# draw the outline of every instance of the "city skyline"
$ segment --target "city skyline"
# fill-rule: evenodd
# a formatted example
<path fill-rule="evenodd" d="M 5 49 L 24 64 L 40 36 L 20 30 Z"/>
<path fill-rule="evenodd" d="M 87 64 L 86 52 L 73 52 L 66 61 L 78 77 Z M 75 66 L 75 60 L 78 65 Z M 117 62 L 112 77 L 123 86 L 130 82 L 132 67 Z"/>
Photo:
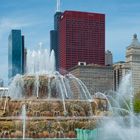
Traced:
<path fill-rule="evenodd" d="M 53 17 L 56 11 L 56 0 L 39 0 L 33 1 L 35 0 L 22 1 L 12 0 L 6 0 L 1 2 L 0 9 L 0 50 L 1 48 L 0 54 L 1 58 L 0 59 L 1 64 L 0 69 L 0 78 L 7 79 L 8 71 L 8 35 L 12 29 L 21 29 L 23 34 L 25 35 L 25 47 L 29 49 L 37 48 L 36 47 L 40 41 L 43 43 L 45 47 L 50 47 L 50 40 L 49 33 L 53 26 Z M 113 52 L 114 62 L 122 60 L 125 60 L 125 50 L 127 46 L 131 43 L 133 33 L 138 33 L 138 38 L 140 38 L 140 21 L 139 19 L 140 15 L 139 10 L 140 2 L 137 0 L 133 1 L 129 0 L 126 2 L 119 0 L 108 0 L 105 4 L 103 0 L 95 1 L 87 0 L 85 4 L 85 0 L 77 0 L 77 3 L 74 2 L 74 0 L 61 0 L 61 11 L 69 10 L 73 10 L 91 12 L 102 13 L 106 15 L 106 50 L 108 49 Z"/>

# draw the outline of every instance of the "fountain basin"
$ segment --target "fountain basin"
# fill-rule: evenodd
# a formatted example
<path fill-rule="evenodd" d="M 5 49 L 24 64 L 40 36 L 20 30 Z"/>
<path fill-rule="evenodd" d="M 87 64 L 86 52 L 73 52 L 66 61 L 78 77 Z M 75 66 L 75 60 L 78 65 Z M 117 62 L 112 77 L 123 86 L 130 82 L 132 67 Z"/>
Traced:
<path fill-rule="evenodd" d="M 95 116 L 97 115 L 96 113 L 98 109 L 97 105 L 95 101 L 79 100 L 65 100 L 66 112 L 64 112 L 63 103 L 63 101 L 59 99 L 33 99 L 11 100 L 9 97 L 7 100 L 5 98 L 0 100 L 0 105 L 5 105 L 5 109 L 1 109 L 0 120 L 0 138 L 22 138 L 23 134 L 22 133 L 23 126 L 22 117 L 22 106 L 25 105 L 26 107 L 26 124 L 25 137 L 30 138 L 76 138 L 76 133 L 75 129 L 77 128 L 81 129 L 85 128 L 88 129 L 92 129 L 96 127 L 96 120 L 102 118 L 99 116 Z"/>

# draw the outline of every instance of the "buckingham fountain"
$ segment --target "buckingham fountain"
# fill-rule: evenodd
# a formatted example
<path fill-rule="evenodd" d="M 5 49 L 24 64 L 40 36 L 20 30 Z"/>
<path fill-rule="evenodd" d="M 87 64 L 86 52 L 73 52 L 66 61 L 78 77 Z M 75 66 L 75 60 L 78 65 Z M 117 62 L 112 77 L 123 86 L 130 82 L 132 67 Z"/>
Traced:
<path fill-rule="evenodd" d="M 66 139 L 89 140 L 138 140 L 140 137 L 140 122 L 139 115 L 134 115 L 133 100 L 134 96 L 131 81 L 131 72 L 122 80 L 122 83 L 118 92 L 111 92 L 106 94 L 102 93 L 97 93 L 92 97 L 87 88 L 81 80 L 70 74 L 61 75 L 59 72 L 55 71 L 55 63 L 54 52 L 49 53 L 48 49 L 42 49 L 42 48 L 36 51 L 32 51 L 28 50 L 27 55 L 27 73 L 24 75 L 16 75 L 13 79 L 9 87 L 7 95 L 1 96 L 0 101 L 0 139 L 4 138 L 31 139 L 37 138 L 52 139 Z"/>
<path fill-rule="evenodd" d="M 24 139 L 29 138 L 58 138 L 63 139 L 67 138 L 76 139 L 76 129 L 94 129 L 96 126 L 96 121 L 99 116 L 103 115 L 101 110 L 107 110 L 107 103 L 105 99 L 94 99 L 90 94 L 87 88 L 81 80 L 77 78 L 70 74 L 61 75 L 60 73 L 55 71 L 55 63 L 54 52 L 49 53 L 48 49 L 42 49 L 42 48 L 36 51 L 27 50 L 27 73 L 24 75 L 16 75 L 11 82 L 7 95 L 1 96 L 0 101 L 0 138 L 20 138 Z M 98 104 L 102 105 L 102 109 L 98 109 Z"/>

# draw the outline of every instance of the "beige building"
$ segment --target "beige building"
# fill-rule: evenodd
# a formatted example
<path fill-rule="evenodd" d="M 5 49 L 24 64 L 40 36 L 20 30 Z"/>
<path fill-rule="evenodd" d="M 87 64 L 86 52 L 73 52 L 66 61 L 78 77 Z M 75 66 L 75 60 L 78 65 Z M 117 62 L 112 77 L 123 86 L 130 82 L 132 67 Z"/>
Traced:
<path fill-rule="evenodd" d="M 114 89 L 117 90 L 119 86 L 121 80 L 123 76 L 125 76 L 127 72 L 131 70 L 132 74 L 132 81 L 134 93 L 136 93 L 140 91 L 140 42 L 139 42 L 136 34 L 134 34 L 131 44 L 126 48 L 126 62 L 121 62 L 121 63 L 119 62 L 113 65 L 114 71 Z"/>
<path fill-rule="evenodd" d="M 118 89 L 121 82 L 122 78 L 123 77 L 130 71 L 130 67 L 129 64 L 124 62 L 125 61 L 121 61 L 119 62 L 118 62 L 113 65 L 114 73 L 114 90 L 116 91 Z"/>
<path fill-rule="evenodd" d="M 136 34 L 134 34 L 132 42 L 127 48 L 126 53 L 126 63 L 128 63 L 132 72 L 132 82 L 133 86 L 132 84 L 135 93 L 140 92 L 140 42 L 139 42 Z"/>
<path fill-rule="evenodd" d="M 71 75 L 72 74 L 83 81 L 83 82 L 87 87 L 89 90 L 89 91 L 92 95 L 97 92 L 105 92 L 111 90 L 113 90 L 113 67 L 109 66 L 102 66 L 94 64 L 91 64 L 87 65 L 78 65 L 74 67 L 70 70 Z"/>

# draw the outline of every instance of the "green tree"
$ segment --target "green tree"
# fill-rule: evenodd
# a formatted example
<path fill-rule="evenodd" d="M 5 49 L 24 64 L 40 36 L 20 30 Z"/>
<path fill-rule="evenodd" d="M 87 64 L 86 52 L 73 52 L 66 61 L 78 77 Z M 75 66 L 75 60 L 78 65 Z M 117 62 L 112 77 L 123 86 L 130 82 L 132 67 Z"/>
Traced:
<path fill-rule="evenodd" d="M 134 112 L 136 113 L 140 113 L 140 99 L 134 99 Z"/>

